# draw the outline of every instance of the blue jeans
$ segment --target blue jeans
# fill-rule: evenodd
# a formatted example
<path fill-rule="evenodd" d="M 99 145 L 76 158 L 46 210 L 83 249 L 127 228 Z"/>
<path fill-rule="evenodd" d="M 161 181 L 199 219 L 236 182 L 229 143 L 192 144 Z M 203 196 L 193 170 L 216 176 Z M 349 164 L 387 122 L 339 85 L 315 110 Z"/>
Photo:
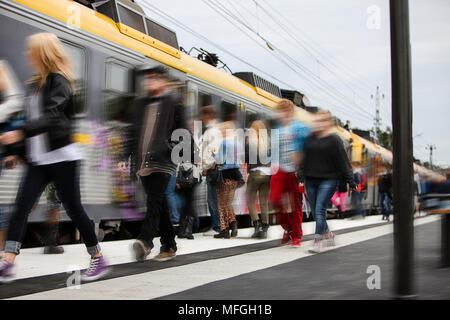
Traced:
<path fill-rule="evenodd" d="M 220 232 L 220 219 L 218 207 L 217 196 L 216 188 L 209 183 L 207 183 L 207 199 L 209 212 L 211 216 L 211 225 L 212 229 L 218 232 Z"/>
<path fill-rule="evenodd" d="M 336 189 L 338 182 L 336 179 L 322 179 L 312 178 L 306 180 L 305 186 L 311 208 L 311 212 L 316 222 L 315 239 L 322 239 L 324 234 L 328 233 L 329 231 L 326 219 L 326 210 Z"/>
<path fill-rule="evenodd" d="M 384 216 L 389 217 L 389 216 L 391 212 L 391 207 L 390 200 L 389 196 L 387 192 L 381 192 L 383 193 L 379 193 L 379 205 L 381 209 L 383 217 Z"/>
<path fill-rule="evenodd" d="M 179 223 L 180 215 L 179 211 L 182 205 L 181 200 L 179 196 L 176 192 L 176 173 L 174 173 L 171 177 L 168 184 L 167 188 L 165 192 L 169 208 L 171 222 L 175 224 Z"/>

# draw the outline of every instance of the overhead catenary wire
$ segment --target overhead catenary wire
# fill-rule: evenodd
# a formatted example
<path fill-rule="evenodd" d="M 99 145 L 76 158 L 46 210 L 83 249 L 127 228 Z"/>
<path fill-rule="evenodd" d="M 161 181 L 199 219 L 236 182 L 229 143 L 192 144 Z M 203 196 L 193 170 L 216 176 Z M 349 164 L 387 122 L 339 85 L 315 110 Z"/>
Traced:
<path fill-rule="evenodd" d="M 316 81 L 315 85 L 318 87 L 321 86 L 320 90 L 325 90 L 331 96 L 333 96 L 333 99 L 337 99 L 345 102 L 350 105 L 354 102 L 351 101 L 341 92 L 319 78 L 312 72 L 307 68 L 296 61 L 284 52 L 278 48 L 277 49 L 284 58 L 281 62 L 286 64 L 295 72 L 302 77 L 306 76 L 295 71 L 289 63 L 293 64 L 303 72 L 307 73 L 312 78 L 306 79 L 309 81 Z M 225 8 L 219 3 L 210 1 L 202 0 L 202 1 L 218 13 L 242 32 L 253 41 L 257 41 L 250 36 L 240 28 L 227 17 L 223 15 L 223 13 L 227 14 L 230 18 L 234 18 L 237 22 L 241 24 L 250 31 L 260 37 L 264 42 L 269 42 L 256 31 L 249 26 L 245 24 L 242 20 L 238 18 Z M 353 112 L 358 112 L 361 116 L 364 112 L 358 108 L 353 108 Z M 370 121 L 372 116 L 373 115 L 369 114 L 371 117 L 365 119 L 370 119 Z M 213 8 L 213 4 L 218 5 Z M 273 42 L 270 46 L 274 47 Z M 220 9 L 224 12 L 219 12 Z M 363 117 L 367 116 L 364 114 Z"/>
<path fill-rule="evenodd" d="M 270 74 L 258 67 L 236 55 L 222 46 L 207 38 L 187 26 L 178 20 L 172 17 L 156 7 L 156 6 L 150 4 L 145 0 L 138 0 L 139 4 L 146 9 L 154 13 L 164 19 L 184 30 L 199 39 L 208 43 L 231 56 L 242 63 L 247 65 L 268 77 L 284 85 L 289 88 L 294 90 L 296 88 L 292 85 Z"/>
<path fill-rule="evenodd" d="M 309 36 L 299 28 L 289 19 L 284 15 L 275 7 L 271 5 L 269 1 L 263 0 L 264 3 L 275 13 L 282 18 L 282 20 L 291 26 L 291 30 L 297 31 L 290 34 L 294 35 L 298 32 L 309 41 L 305 41 L 305 43 L 315 44 L 317 48 L 315 48 L 311 45 L 312 49 L 318 54 L 325 58 L 329 59 L 329 63 L 346 74 L 351 78 L 357 80 L 354 84 L 364 86 L 369 91 L 373 90 L 376 86 L 376 84 L 370 83 L 347 66 L 334 55 L 332 55 L 323 48 L 314 39 Z M 268 10 L 264 11 L 279 23 L 279 24 L 284 26 L 289 31 L 289 27 L 284 23 L 275 17 Z M 261 9 L 263 7 L 260 5 Z M 332 61 L 336 60 L 337 62 Z"/>
<path fill-rule="evenodd" d="M 206 37 L 187 26 L 180 21 L 174 18 L 161 10 L 157 7 L 151 4 L 144 0 L 139 0 L 140 4 L 145 8 L 156 14 L 165 20 L 178 27 L 193 35 L 197 38 L 203 41 L 207 42 L 220 50 L 228 54 L 237 60 L 249 66 L 255 70 L 271 79 L 282 84 L 288 88 L 294 90 L 299 89 L 283 80 L 280 79 L 268 73 L 260 68 L 236 55 L 220 45 L 212 41 Z M 351 116 L 356 116 L 352 113 L 349 113 L 348 111 L 343 111 L 347 114 Z M 322 98 L 321 100 L 326 100 Z"/>

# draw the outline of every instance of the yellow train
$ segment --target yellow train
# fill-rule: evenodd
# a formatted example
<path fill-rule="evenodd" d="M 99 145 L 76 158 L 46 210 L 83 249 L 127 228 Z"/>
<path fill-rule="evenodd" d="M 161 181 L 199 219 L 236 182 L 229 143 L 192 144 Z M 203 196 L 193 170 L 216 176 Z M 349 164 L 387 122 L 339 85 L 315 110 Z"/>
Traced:
<path fill-rule="evenodd" d="M 192 118 L 196 116 L 200 107 L 207 104 L 214 104 L 222 116 L 231 109 L 238 113 L 240 122 L 244 128 L 255 117 L 268 119 L 273 117 L 273 108 L 281 98 L 280 88 L 253 74 L 253 82 L 224 72 L 179 50 L 175 33 L 145 16 L 143 10 L 131 0 L 113 0 L 100 2 L 93 7 L 69 0 L 0 0 L 0 59 L 5 60 L 22 83 L 31 75 L 23 54 L 26 37 L 37 32 L 53 32 L 62 40 L 74 64 L 76 76 L 78 132 L 76 138 L 82 146 L 86 159 L 82 174 L 82 199 L 90 216 L 96 222 L 137 218 L 122 208 L 111 204 L 123 201 L 126 197 L 114 181 L 118 179 L 112 169 L 111 162 L 116 148 L 120 148 L 121 110 L 130 98 L 140 93 L 138 68 L 143 65 L 163 64 L 170 69 L 170 74 L 180 85 L 177 92 L 183 99 L 188 117 Z M 376 157 L 390 162 L 393 158 L 391 152 L 338 126 L 336 131 L 346 144 L 351 160 L 360 162 L 364 165 L 370 165 Z M 13 203 L 23 168 L 6 171 L 0 179 L 0 206 L 7 206 Z M 203 185 L 196 191 L 197 209 L 200 216 L 207 215 L 206 191 Z M 370 180 L 368 196 L 363 202 L 368 210 L 377 204 L 376 184 Z M 238 215 L 246 212 L 243 190 L 239 190 L 236 197 L 236 207 Z M 315 115 L 297 107 L 296 115 L 303 123 L 310 124 Z M 30 217 L 30 223 L 45 220 L 44 206 L 40 205 Z M 434 173 L 415 164 L 415 169 L 425 175 L 434 175 Z M 39 204 L 44 204 L 46 200 L 42 197 Z"/>

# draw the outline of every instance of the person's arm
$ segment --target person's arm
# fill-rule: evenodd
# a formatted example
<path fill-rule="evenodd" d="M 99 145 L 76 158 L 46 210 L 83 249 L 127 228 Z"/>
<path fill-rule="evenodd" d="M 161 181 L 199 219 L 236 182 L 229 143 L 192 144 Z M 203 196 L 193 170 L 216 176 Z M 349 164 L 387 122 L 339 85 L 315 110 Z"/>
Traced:
<path fill-rule="evenodd" d="M 11 119 L 15 114 L 23 110 L 23 94 L 20 88 L 19 89 L 19 84 L 13 72 L 4 61 L 0 60 L 0 68 L 3 68 L 5 72 L 5 89 L 3 93 L 4 98 L 4 102 L 0 104 L 0 123 L 4 123 Z"/>
<path fill-rule="evenodd" d="M 334 140 L 335 140 L 335 147 L 336 155 L 335 159 L 337 166 L 338 169 L 341 175 L 344 179 L 349 185 L 351 189 L 356 189 L 356 184 L 354 180 L 352 168 L 351 168 L 347 154 L 345 151 L 342 141 L 336 136 Z"/>
<path fill-rule="evenodd" d="M 13 94 L 11 95 L 7 93 L 5 99 L 5 101 L 1 104 L 0 105 L 0 123 L 4 123 L 10 120 L 13 116 L 15 114 L 21 111 L 22 111 L 23 101 L 23 99 L 21 95 L 17 94 Z"/>

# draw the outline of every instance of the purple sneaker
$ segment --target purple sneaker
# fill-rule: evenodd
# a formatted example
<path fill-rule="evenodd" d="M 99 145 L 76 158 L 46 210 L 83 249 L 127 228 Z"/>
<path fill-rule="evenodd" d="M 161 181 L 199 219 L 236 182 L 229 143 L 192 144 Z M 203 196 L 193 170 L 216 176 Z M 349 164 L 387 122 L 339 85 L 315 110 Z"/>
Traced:
<path fill-rule="evenodd" d="M 10 263 L 5 261 L 6 260 L 1 260 L 0 263 L 0 283 L 9 283 L 13 281 L 13 271 L 12 273 L 13 264 Z"/>
<path fill-rule="evenodd" d="M 103 277 L 108 273 L 109 273 L 110 269 L 103 256 L 99 256 L 101 257 L 91 258 L 89 267 L 86 271 L 81 277 L 82 282 L 83 281 L 94 281 L 99 279 Z"/>

